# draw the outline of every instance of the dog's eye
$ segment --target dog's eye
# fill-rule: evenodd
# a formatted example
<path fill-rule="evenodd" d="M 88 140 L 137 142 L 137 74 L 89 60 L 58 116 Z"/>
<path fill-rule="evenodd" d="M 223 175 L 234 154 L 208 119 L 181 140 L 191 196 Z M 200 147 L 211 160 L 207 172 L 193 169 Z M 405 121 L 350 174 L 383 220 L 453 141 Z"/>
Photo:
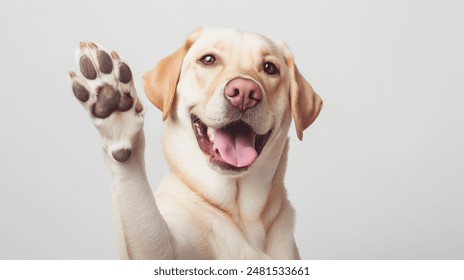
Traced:
<path fill-rule="evenodd" d="M 216 61 L 216 60 L 215 56 L 211 55 L 212 54 L 207 54 L 200 58 L 200 62 L 204 64 L 205 65 L 211 65 L 215 63 Z"/>
<path fill-rule="evenodd" d="M 277 67 L 274 63 L 270 62 L 265 62 L 264 65 L 264 70 L 267 74 L 272 75 L 278 74 L 279 72 L 278 68 Z"/>

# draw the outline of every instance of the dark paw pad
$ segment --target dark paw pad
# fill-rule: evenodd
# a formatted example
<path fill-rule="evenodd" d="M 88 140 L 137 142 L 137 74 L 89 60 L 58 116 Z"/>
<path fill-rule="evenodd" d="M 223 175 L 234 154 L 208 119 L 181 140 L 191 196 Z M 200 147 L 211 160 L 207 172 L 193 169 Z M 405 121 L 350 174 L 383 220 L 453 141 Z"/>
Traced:
<path fill-rule="evenodd" d="M 102 73 L 106 74 L 110 74 L 112 72 L 113 68 L 113 62 L 111 58 L 105 51 L 99 50 L 97 53 L 97 57 L 99 65 L 99 69 Z"/>
<path fill-rule="evenodd" d="M 134 101 L 133 103 L 133 98 L 131 97 L 129 93 L 124 93 L 126 94 L 122 95 L 118 106 L 118 110 L 123 112 L 128 110 L 131 108 L 132 108 Z"/>
<path fill-rule="evenodd" d="M 97 75 L 97 74 L 96 70 L 91 61 L 89 57 L 85 55 L 83 55 L 80 59 L 79 63 L 81 72 L 84 76 L 86 78 L 90 80 L 92 80 L 96 79 Z"/>
<path fill-rule="evenodd" d="M 95 117 L 101 118 L 105 118 L 111 115 L 116 110 L 122 111 L 126 111 L 132 108 L 134 102 L 132 97 L 127 93 L 122 96 L 119 91 L 114 89 L 111 85 L 104 85 L 98 89 L 97 102 L 93 106 L 93 113 Z"/>
<path fill-rule="evenodd" d="M 73 92 L 77 99 L 81 101 L 82 102 L 86 102 L 89 98 L 90 95 L 88 90 L 82 85 L 77 82 L 74 82 L 72 86 L 72 88 Z"/>
<path fill-rule="evenodd" d="M 132 78 L 132 74 L 130 69 L 128 65 L 126 63 L 122 62 L 119 66 L 119 79 L 122 83 L 126 84 L 130 82 Z"/>
<path fill-rule="evenodd" d="M 112 154 L 115 160 L 119 162 L 124 162 L 128 160 L 130 158 L 131 154 L 131 149 L 122 149 L 112 152 Z"/>
<path fill-rule="evenodd" d="M 93 106 L 93 113 L 96 117 L 101 118 L 106 118 L 118 108 L 120 99 L 120 95 L 119 91 L 115 91 L 112 87 L 108 85 L 103 85 L 98 91 L 97 102 Z"/>

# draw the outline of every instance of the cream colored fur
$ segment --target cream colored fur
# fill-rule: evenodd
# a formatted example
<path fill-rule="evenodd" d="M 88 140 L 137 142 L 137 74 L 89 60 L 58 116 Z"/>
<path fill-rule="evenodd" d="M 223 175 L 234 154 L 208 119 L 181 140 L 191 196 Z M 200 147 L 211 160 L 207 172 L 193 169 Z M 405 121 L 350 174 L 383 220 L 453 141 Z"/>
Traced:
<path fill-rule="evenodd" d="M 129 85 L 118 85 L 116 76 L 100 75 L 93 81 L 86 81 L 81 76 L 71 75 L 71 81 L 79 80 L 91 92 L 91 98 L 84 105 L 102 136 L 105 161 L 110 173 L 114 206 L 114 217 L 119 238 L 121 257 L 133 259 L 299 259 L 299 253 L 293 236 L 294 222 L 294 210 L 287 198 L 284 182 L 288 147 L 288 131 L 293 117 L 298 137 L 302 138 L 303 132 L 316 118 L 322 106 L 322 102 L 296 68 L 292 54 L 284 44 L 253 33 L 244 33 L 231 29 L 200 29 L 190 35 L 183 46 L 144 75 L 144 85 L 148 98 L 163 112 L 164 120 L 163 149 L 170 168 L 153 196 L 145 173 L 144 158 L 143 111 L 132 109 L 125 112 L 115 112 L 106 119 L 97 119 L 91 114 L 90 105 L 95 98 L 95 89 L 100 85 L 108 82 L 120 87 Z M 210 163 L 208 157 L 199 148 L 191 124 L 191 113 L 195 114 L 208 126 L 221 127 L 231 122 L 230 105 L 224 97 L 224 86 L 232 79 L 238 77 L 247 78 L 257 83 L 263 91 L 263 99 L 261 103 L 240 118 L 246 122 L 260 135 L 272 130 L 271 135 L 259 157 L 245 172 L 225 171 Z M 132 149 L 131 157 L 126 162 L 118 162 L 112 156 L 112 152 L 121 148 Z M 263 72 L 262 65 L 266 61 L 272 61 L 279 67 L 280 75 L 272 77 Z M 210 68 L 199 63 L 199 57 L 212 53 L 222 61 Z M 140 105 L 132 80 L 129 87 L 136 104 Z M 81 48 L 76 55 L 88 52 L 92 48 Z"/>

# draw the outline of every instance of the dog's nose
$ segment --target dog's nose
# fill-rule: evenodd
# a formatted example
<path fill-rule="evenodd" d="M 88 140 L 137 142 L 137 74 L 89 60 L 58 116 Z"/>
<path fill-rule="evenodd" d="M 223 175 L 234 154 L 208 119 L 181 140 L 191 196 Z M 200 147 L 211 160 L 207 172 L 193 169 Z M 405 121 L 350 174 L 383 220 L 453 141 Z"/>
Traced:
<path fill-rule="evenodd" d="M 262 93 L 260 88 L 258 84 L 250 79 L 240 78 L 235 78 L 228 83 L 225 88 L 225 95 L 228 100 L 232 105 L 236 107 L 242 111 L 252 108 L 258 104 L 262 99 Z"/>

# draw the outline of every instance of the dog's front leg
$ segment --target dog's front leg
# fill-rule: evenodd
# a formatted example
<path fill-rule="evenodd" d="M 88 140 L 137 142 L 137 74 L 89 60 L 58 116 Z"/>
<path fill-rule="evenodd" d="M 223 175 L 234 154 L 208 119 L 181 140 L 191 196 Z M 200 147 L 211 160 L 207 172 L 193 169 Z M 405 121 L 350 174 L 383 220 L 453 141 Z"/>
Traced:
<path fill-rule="evenodd" d="M 144 163 L 144 137 L 142 130 L 137 137 L 132 149 L 132 155 L 126 162 L 118 162 L 106 153 L 105 154 L 106 163 L 110 172 L 113 201 L 113 210 L 114 220 L 119 239 L 121 257 L 132 259 L 172 259 L 173 255 L 171 247 L 171 238 L 164 220 L 159 211 L 147 179 Z"/>
<path fill-rule="evenodd" d="M 120 58 L 114 51 L 110 55 L 99 46 L 93 43 L 81 43 L 76 55 L 82 76 L 70 71 L 70 77 L 73 93 L 87 111 L 101 136 L 102 140 L 105 161 L 110 173 L 113 202 L 114 219 L 120 243 L 120 256 L 132 259 L 173 259 L 173 254 L 170 234 L 166 224 L 159 211 L 146 176 L 144 158 L 143 107 L 137 97 L 130 68 Z"/>

